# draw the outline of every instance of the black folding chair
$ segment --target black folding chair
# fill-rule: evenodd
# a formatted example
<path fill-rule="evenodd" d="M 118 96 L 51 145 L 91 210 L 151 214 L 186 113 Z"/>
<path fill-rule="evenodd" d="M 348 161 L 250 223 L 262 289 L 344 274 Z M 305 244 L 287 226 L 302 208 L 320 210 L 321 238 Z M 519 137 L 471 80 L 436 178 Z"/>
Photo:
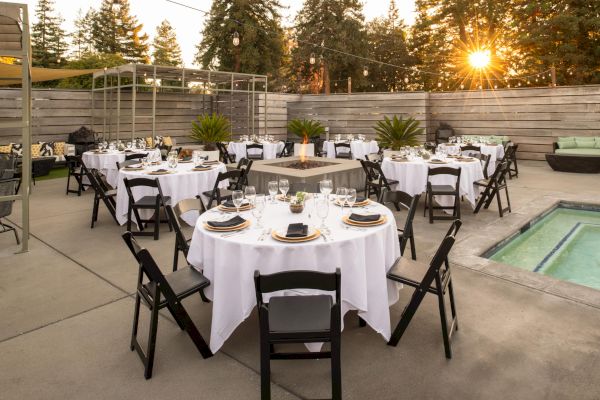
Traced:
<path fill-rule="evenodd" d="M 460 147 L 461 151 L 461 153 L 466 152 L 468 152 L 469 155 L 474 154 L 474 153 L 481 154 L 481 147 L 479 146 L 469 145 L 465 145 Z"/>
<path fill-rule="evenodd" d="M 252 143 L 254 144 L 250 144 L 246 145 L 246 158 L 250 160 L 263 160 L 264 158 L 264 148 L 263 144 L 262 144 Z M 252 153 L 248 150 L 253 150 L 253 149 L 257 150 L 261 150 L 258 152 L 252 152 Z"/>
<path fill-rule="evenodd" d="M 324 139 L 316 137 L 309 140 L 314 144 L 315 154 L 318 157 L 324 157 L 327 155 L 327 151 L 324 149 L 325 139 Z"/>
<path fill-rule="evenodd" d="M 161 220 L 160 216 L 160 212 L 171 200 L 170 196 L 164 196 L 158 179 L 140 178 L 124 178 L 124 182 L 128 195 L 127 231 L 131 232 L 132 212 L 135 217 L 139 231 L 131 234 L 142 236 L 153 236 L 155 241 L 159 239 L 159 226 L 161 222 L 167 223 L 171 232 L 172 230 L 170 220 L 166 214 L 166 219 Z M 136 187 L 147 187 L 156 189 L 157 195 L 144 196 L 136 201 L 131 190 Z M 141 210 L 150 210 L 154 211 L 153 217 L 149 219 L 141 219 L 139 212 Z M 154 222 L 154 228 L 153 232 L 144 232 L 145 224 Z"/>
<path fill-rule="evenodd" d="M 78 196 L 81 196 L 81 192 L 85 189 L 86 186 L 91 186 L 92 185 L 84 182 L 85 171 L 83 171 L 82 164 L 81 156 L 75 156 L 65 155 L 66 166 L 68 170 L 67 182 L 66 195 L 70 193 L 77 193 Z M 71 189 L 70 184 L 71 178 L 73 178 L 77 185 L 77 189 Z"/>
<path fill-rule="evenodd" d="M 489 165 L 491 157 L 491 155 L 481 153 L 475 157 L 479 159 L 482 165 L 484 178 L 487 179 L 489 178 L 488 173 Z"/>
<path fill-rule="evenodd" d="M 11 196 L 16 194 L 16 186 L 19 182 L 19 178 L 14 178 L 15 169 L 3 169 L 0 173 L 0 196 Z M 13 231 L 18 246 L 21 243 L 16 228 L 1 219 L 11 215 L 14 200 L 9 200 L 7 201 L 0 201 L 0 233 L 3 233 Z"/>
<path fill-rule="evenodd" d="M 174 206 L 167 205 L 165 208 L 175 232 L 176 239 L 175 244 L 173 267 L 173 271 L 176 271 L 178 266 L 178 258 L 179 252 L 182 252 L 185 258 L 187 258 L 191 239 L 187 239 L 181 227 L 182 215 L 188 212 L 197 211 L 199 215 L 205 212 L 206 210 L 201 200 L 196 198 L 197 199 L 186 199 L 182 200 Z"/>
<path fill-rule="evenodd" d="M 202 195 L 209 199 L 206 203 L 206 209 L 212 209 L 212 205 L 215 200 L 218 206 L 222 202 L 231 199 L 231 190 L 241 190 L 243 179 L 244 171 L 237 169 L 224 172 L 220 172 L 217 177 L 213 189 L 210 191 L 203 192 Z M 220 183 L 226 180 L 232 180 L 236 182 L 236 185 L 231 189 L 223 189 L 219 188 Z"/>
<path fill-rule="evenodd" d="M 148 153 L 133 153 L 129 154 L 126 154 L 125 157 L 125 161 L 132 160 L 138 160 L 138 162 L 143 158 L 148 156 Z M 179 149 L 181 149 L 180 147 Z"/>
<path fill-rule="evenodd" d="M 429 265 L 402 257 L 398 259 L 387 275 L 387 279 L 415 288 L 414 292 L 409 303 L 405 306 L 399 322 L 391 336 L 388 345 L 396 346 L 407 328 L 426 294 L 430 293 L 437 296 L 445 351 L 445 355 L 448 359 L 452 358 L 452 353 L 450 340 L 454 331 L 458 330 L 458 324 L 450 266 L 448 259 L 448 255 L 454 244 L 456 235 L 462 224 L 461 220 L 455 220 L 446 235 L 436 252 Z M 448 291 L 451 310 L 451 321 L 449 324 L 446 315 L 445 295 Z"/>
<path fill-rule="evenodd" d="M 460 186 L 461 168 L 443 167 L 433 168 L 429 167 L 428 171 L 426 195 L 424 210 L 424 217 L 429 209 L 429 221 L 431 224 L 435 220 L 449 220 L 460 219 L 461 214 L 460 205 Z M 448 175 L 455 176 L 456 180 L 454 185 L 433 185 L 430 180 L 431 176 Z M 454 204 L 451 206 L 434 205 L 434 195 L 446 196 L 450 196 L 454 197 Z M 449 209 L 453 210 L 452 215 L 434 215 L 434 210 L 449 210 Z"/>
<path fill-rule="evenodd" d="M 189 266 L 185 267 L 165 276 L 160 269 L 148 251 L 140 246 L 134 238 L 132 232 L 124 232 L 123 238 L 139 265 L 133 325 L 130 348 L 138 353 L 145 367 L 144 377 L 149 380 L 152 375 L 156 343 L 159 309 L 167 308 L 181 329 L 185 331 L 193 342 L 203 358 L 210 358 L 213 354 L 180 301 L 196 293 L 202 293 L 204 289 L 210 285 L 210 281 L 199 272 Z M 142 301 L 150 310 L 151 314 L 149 334 L 146 351 L 142 348 L 137 339 L 140 305 Z"/>
<path fill-rule="evenodd" d="M 85 166 L 81 165 L 94 191 L 94 198 L 91 222 L 91 229 L 93 229 L 98 218 L 99 206 L 101 199 L 115 222 L 119 225 L 116 215 L 116 199 L 117 191 L 113 189 L 109 189 L 105 186 L 98 170 L 94 169 L 88 170 Z"/>
<path fill-rule="evenodd" d="M 496 169 L 490 178 L 481 180 L 474 182 L 476 186 L 485 188 L 483 192 L 480 196 L 474 211 L 475 214 L 479 212 L 482 206 L 487 210 L 496 196 L 500 218 L 503 217 L 504 213 L 511 212 L 511 207 L 507 181 L 506 177 L 509 173 L 510 169 L 510 161 L 505 161 L 497 165 Z M 507 207 L 503 208 L 500 193 L 504 189 L 507 202 Z"/>
<path fill-rule="evenodd" d="M 261 400 L 270 399 L 270 359 L 311 359 L 330 358 L 332 374 L 332 399 L 341 399 L 341 363 L 340 352 L 341 308 L 340 285 L 341 277 L 340 268 L 334 273 L 327 273 L 311 271 L 290 271 L 261 276 L 258 270 L 254 275 L 260 326 L 261 377 Z M 331 343 L 331 351 L 309 352 L 275 352 L 275 344 L 308 343 L 311 342 L 323 343 L 327 342 Z M 335 292 L 335 303 L 332 302 L 332 298 L 329 294 L 289 296 L 272 296 L 267 304 L 263 300 L 263 294 L 289 289 L 311 289 Z"/>
<path fill-rule="evenodd" d="M 253 160 L 250 160 L 246 158 L 239 159 L 236 170 L 237 169 L 242 171 L 242 177 L 238 180 L 230 180 L 229 190 L 240 190 L 244 188 L 244 187 L 248 185 L 248 177 L 251 170 L 253 164 Z"/>
<path fill-rule="evenodd" d="M 278 158 L 289 157 L 293 155 L 294 146 L 294 142 L 290 141 L 286 141 L 284 147 L 281 152 L 277 155 Z"/>
<path fill-rule="evenodd" d="M 510 161 L 509 166 L 509 177 L 511 180 L 513 176 L 514 177 L 518 178 L 519 173 L 518 168 L 517 158 L 518 144 L 513 144 L 510 146 L 510 150 L 508 160 Z"/>
<path fill-rule="evenodd" d="M 369 198 L 373 195 L 376 195 L 377 201 L 381 201 L 381 197 L 384 189 L 390 191 L 392 190 L 390 186 L 399 183 L 395 180 L 388 180 L 383 172 L 380 164 L 376 162 L 361 160 L 359 160 L 365 173 L 365 189 L 364 187 L 365 197 Z M 400 211 L 399 206 L 395 204 L 397 211 Z"/>
<path fill-rule="evenodd" d="M 403 230 L 398 228 L 401 253 L 403 256 L 405 253 L 406 244 L 410 241 L 411 255 L 413 260 L 417 260 L 415 241 L 413 229 L 413 221 L 419 203 L 420 195 L 410 196 L 409 194 L 402 191 L 385 191 L 383 195 L 383 203 L 392 203 L 397 206 L 401 205 L 408 210 Z"/>
<path fill-rule="evenodd" d="M 334 146 L 335 158 L 346 159 L 352 159 L 351 145 L 348 143 L 334 143 Z M 347 149 L 347 151 L 338 151 L 338 149 Z"/>
<path fill-rule="evenodd" d="M 218 150 L 219 150 L 220 156 L 223 162 L 223 163 L 227 164 L 231 163 L 235 163 L 235 159 L 236 159 L 235 155 L 233 155 L 229 153 L 225 144 L 217 141 L 216 145 Z"/>
<path fill-rule="evenodd" d="M 140 160 L 138 159 L 129 159 L 131 160 L 127 160 L 120 162 L 117 161 L 116 164 L 117 169 L 119 170 L 124 167 L 126 167 L 132 165 L 136 165 L 140 164 Z"/>

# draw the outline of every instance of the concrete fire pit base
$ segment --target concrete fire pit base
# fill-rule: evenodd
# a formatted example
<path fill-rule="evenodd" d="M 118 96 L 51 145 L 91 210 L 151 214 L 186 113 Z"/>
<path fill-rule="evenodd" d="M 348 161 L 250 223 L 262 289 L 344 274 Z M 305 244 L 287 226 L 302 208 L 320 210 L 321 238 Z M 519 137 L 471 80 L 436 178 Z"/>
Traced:
<path fill-rule="evenodd" d="M 365 175 L 359 161 L 353 160 L 332 159 L 316 157 L 306 157 L 306 160 L 320 164 L 318 167 L 304 170 L 290 168 L 286 166 L 300 161 L 300 157 L 288 157 L 271 160 L 254 161 L 249 177 L 249 184 L 255 186 L 258 192 L 267 193 L 267 182 L 282 179 L 288 179 L 292 187 L 294 183 L 306 183 L 318 190 L 318 182 L 324 179 L 332 179 L 334 187 L 348 187 L 360 190 L 364 190 Z M 232 166 L 229 168 L 236 168 Z"/>

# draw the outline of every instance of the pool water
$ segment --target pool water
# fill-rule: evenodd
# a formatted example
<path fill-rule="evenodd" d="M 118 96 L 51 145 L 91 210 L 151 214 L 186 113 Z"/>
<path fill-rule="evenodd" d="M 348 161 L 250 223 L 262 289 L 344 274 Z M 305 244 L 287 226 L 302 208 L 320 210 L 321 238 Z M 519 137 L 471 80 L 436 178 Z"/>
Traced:
<path fill-rule="evenodd" d="M 494 249 L 486 255 L 492 260 L 593 288 L 600 289 L 600 211 L 571 208 L 567 206 L 559 206 L 501 246 Z"/>

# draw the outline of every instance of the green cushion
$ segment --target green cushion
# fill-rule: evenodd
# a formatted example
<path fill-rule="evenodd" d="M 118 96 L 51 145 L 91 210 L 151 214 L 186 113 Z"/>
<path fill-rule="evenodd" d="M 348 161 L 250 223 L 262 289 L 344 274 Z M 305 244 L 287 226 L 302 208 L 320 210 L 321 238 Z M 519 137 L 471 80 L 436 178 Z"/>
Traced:
<path fill-rule="evenodd" d="M 577 145 L 574 137 L 559 137 L 557 142 L 558 144 L 559 149 L 573 149 L 577 148 Z"/>
<path fill-rule="evenodd" d="M 576 137 L 575 140 L 578 149 L 579 148 L 594 148 L 595 146 L 595 138 L 593 137 Z"/>
<path fill-rule="evenodd" d="M 556 154 L 563 154 L 584 155 L 596 155 L 600 156 L 600 148 L 567 148 L 569 149 L 564 148 L 560 148 L 555 151 Z"/>
<path fill-rule="evenodd" d="M 600 149 L 600 137 L 595 137 L 595 147 L 596 149 Z"/>

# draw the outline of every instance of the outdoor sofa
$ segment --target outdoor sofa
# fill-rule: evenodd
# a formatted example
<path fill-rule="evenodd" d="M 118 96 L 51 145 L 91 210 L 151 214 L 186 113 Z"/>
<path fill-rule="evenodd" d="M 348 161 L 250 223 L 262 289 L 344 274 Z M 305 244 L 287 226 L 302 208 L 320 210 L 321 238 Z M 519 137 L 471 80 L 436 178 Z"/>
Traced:
<path fill-rule="evenodd" d="M 546 154 L 546 159 L 551 168 L 556 171 L 566 172 L 587 173 L 600 173 L 600 137 L 560 137 L 553 145 L 554 152 Z"/>

